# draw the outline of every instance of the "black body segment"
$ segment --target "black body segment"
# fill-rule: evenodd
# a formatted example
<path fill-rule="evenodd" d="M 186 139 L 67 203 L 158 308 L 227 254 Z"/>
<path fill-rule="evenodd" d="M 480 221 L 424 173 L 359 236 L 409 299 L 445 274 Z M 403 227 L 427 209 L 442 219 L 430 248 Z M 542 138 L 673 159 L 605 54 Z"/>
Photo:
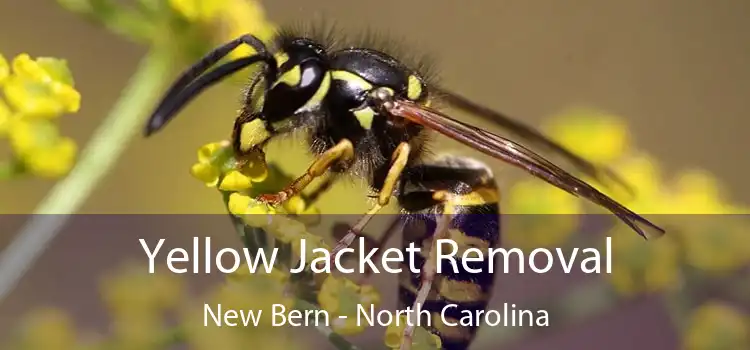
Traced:
<path fill-rule="evenodd" d="M 469 158 L 447 157 L 441 161 L 411 168 L 403 177 L 402 191 L 399 196 L 399 203 L 405 209 L 401 219 L 404 223 L 402 247 L 406 249 L 413 242 L 423 254 L 415 254 L 414 266 L 419 267 L 423 274 L 426 255 L 433 240 L 441 216 L 449 205 L 453 212 L 446 238 L 456 243 L 457 247 L 456 271 L 450 261 L 442 261 L 440 274 L 434 277 L 430 292 L 421 307 L 432 315 L 429 320 L 425 313 L 419 324 L 441 336 L 444 349 L 455 350 L 468 348 L 479 327 L 456 326 L 463 310 L 470 311 L 474 316 L 478 310 L 485 310 L 491 297 L 495 279 L 489 268 L 490 261 L 486 255 L 483 261 L 466 263 L 475 272 L 480 269 L 481 273 L 472 273 L 466 270 L 460 257 L 467 248 L 477 248 L 484 252 L 500 244 L 501 227 L 499 201 L 500 195 L 490 171 L 480 163 Z M 399 290 L 399 307 L 403 309 L 414 305 L 424 276 L 410 272 L 408 260 L 402 267 Z M 433 200 L 434 193 L 446 192 L 453 197 L 445 201 Z M 444 324 L 443 319 L 447 320 L 451 325 Z"/>

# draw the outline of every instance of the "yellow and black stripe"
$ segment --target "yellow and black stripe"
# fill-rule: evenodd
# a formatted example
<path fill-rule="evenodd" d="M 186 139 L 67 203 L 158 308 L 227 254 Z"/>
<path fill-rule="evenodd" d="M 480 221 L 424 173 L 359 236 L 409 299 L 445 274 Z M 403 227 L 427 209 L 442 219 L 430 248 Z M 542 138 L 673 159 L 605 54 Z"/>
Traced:
<path fill-rule="evenodd" d="M 490 171 L 480 163 L 467 158 L 449 157 L 430 164 L 413 167 L 404 176 L 399 200 L 406 213 L 401 215 L 404 222 L 403 249 L 413 241 L 423 254 L 415 254 L 415 266 L 424 266 L 440 215 L 447 210 L 452 211 L 453 217 L 448 227 L 448 237 L 458 244 L 457 263 L 458 271 L 454 271 L 449 261 L 443 261 L 442 273 L 434 278 L 431 290 L 421 308 L 431 313 L 430 327 L 426 327 L 441 337 L 444 349 L 466 349 L 471 343 L 479 327 L 449 326 L 442 323 L 441 312 L 446 306 L 454 304 L 458 307 L 449 308 L 445 314 L 446 319 L 455 324 L 461 317 L 462 310 L 468 310 L 475 314 L 479 310 L 487 309 L 494 283 L 494 276 L 488 272 L 491 261 L 466 262 L 471 269 L 481 269 L 482 273 L 470 273 L 464 269 L 460 257 L 467 248 L 477 248 L 484 251 L 499 244 L 500 236 L 499 192 Z M 411 273 L 408 267 L 410 262 L 406 261 L 400 278 L 399 295 L 399 308 L 405 308 L 414 305 L 423 275 Z M 423 326 L 428 324 L 425 316 L 420 322 Z M 446 198 L 442 201 L 435 198 Z"/>

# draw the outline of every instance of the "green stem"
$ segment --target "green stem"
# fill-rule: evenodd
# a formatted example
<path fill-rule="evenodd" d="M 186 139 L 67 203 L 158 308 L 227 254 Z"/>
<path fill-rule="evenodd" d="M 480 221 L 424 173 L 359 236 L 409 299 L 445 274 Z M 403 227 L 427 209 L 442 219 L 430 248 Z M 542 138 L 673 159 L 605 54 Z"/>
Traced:
<path fill-rule="evenodd" d="M 70 215 L 76 213 L 98 184 L 113 167 L 133 137 L 140 132 L 144 118 L 168 80 L 173 66 L 172 53 L 153 50 L 145 56 L 113 109 L 96 131 L 86 148 L 81 152 L 78 162 L 69 175 L 57 183 L 36 209 L 34 215 L 18 234 L 15 239 L 0 256 L 0 301 L 8 294 L 53 238 L 58 234 Z"/>

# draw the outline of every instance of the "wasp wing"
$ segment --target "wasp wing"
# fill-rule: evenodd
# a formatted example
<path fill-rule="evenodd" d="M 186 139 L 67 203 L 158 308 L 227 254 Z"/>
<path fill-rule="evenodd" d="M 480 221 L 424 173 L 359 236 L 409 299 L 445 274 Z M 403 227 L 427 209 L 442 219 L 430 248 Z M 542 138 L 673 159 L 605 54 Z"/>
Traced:
<path fill-rule="evenodd" d="M 389 113 L 429 128 L 486 154 L 516 166 L 549 183 L 574 195 L 582 197 L 609 210 L 645 238 L 661 236 L 665 231 L 598 190 L 536 153 L 513 141 L 456 120 L 436 110 L 422 106 L 410 101 L 397 99 L 383 106 Z M 640 226 L 645 225 L 646 230 Z"/>
<path fill-rule="evenodd" d="M 583 158 L 533 128 L 526 125 L 508 116 L 473 102 L 462 96 L 444 89 L 437 87 L 433 87 L 440 97 L 439 100 L 453 107 L 464 111 L 496 124 L 521 138 L 544 147 L 563 156 L 585 174 L 590 177 L 606 185 L 605 179 L 608 178 L 617 183 L 624 188 L 631 194 L 634 193 L 633 189 L 617 174 L 612 170 L 598 166 Z"/>

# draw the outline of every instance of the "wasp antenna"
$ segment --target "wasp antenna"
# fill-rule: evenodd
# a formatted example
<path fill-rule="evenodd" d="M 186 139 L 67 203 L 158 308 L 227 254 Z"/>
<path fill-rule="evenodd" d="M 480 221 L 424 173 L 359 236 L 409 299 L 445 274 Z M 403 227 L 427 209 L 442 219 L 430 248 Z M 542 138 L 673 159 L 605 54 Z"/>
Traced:
<path fill-rule="evenodd" d="M 173 118 L 175 112 L 201 91 L 227 75 L 231 74 L 248 65 L 262 60 L 266 62 L 269 67 L 268 75 L 275 74 L 276 64 L 275 58 L 269 54 L 265 44 L 255 36 L 249 35 L 244 35 L 214 49 L 182 73 L 178 79 L 174 81 L 149 119 L 144 131 L 145 136 L 149 136 L 157 131 Z M 208 78 L 199 77 L 207 70 L 226 56 L 241 44 L 245 44 L 254 49 L 257 53 L 246 58 L 253 61 L 242 61 L 243 58 L 227 63 L 211 72 L 212 77 Z M 186 89 L 196 90 L 186 95 Z M 240 61 L 246 62 L 244 66 L 240 67 Z M 200 81 L 202 85 L 209 84 L 204 87 L 197 85 Z"/>
<path fill-rule="evenodd" d="M 618 213 L 617 216 L 646 240 L 656 239 L 662 236 L 666 233 L 666 230 L 652 223 L 646 219 L 634 213 L 630 216 L 623 214 Z"/>
<path fill-rule="evenodd" d="M 151 116 L 146 126 L 145 135 L 149 136 L 164 126 L 189 102 L 206 89 L 236 72 L 248 66 L 265 59 L 265 57 L 258 55 L 245 57 L 231 61 L 220 66 L 208 73 L 200 77 L 186 87 L 179 93 L 164 101 Z"/>

